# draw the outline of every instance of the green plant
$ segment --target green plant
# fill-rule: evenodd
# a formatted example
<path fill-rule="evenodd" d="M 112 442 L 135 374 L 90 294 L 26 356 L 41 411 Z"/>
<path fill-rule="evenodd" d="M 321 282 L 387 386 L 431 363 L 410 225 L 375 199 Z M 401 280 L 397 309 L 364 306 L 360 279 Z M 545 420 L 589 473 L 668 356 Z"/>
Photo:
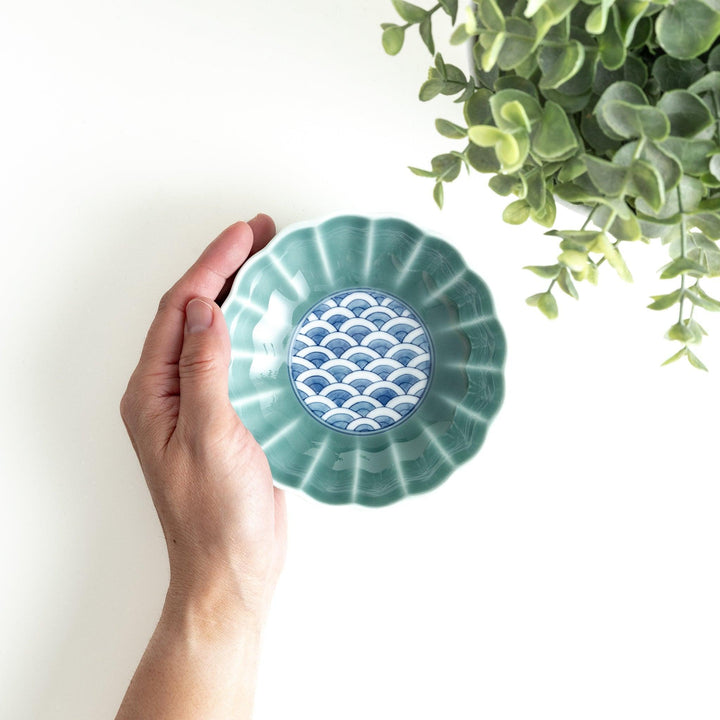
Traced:
<path fill-rule="evenodd" d="M 707 294 L 701 283 L 720 274 L 720 97 L 720 5 L 714 0 L 479 0 L 457 24 L 458 0 L 443 0 L 428 10 L 401 0 L 391 0 L 405 24 L 383 24 L 382 44 L 389 54 L 400 52 L 407 30 L 416 25 L 435 62 L 419 92 L 421 102 L 446 94 L 464 106 L 464 124 L 438 118 L 435 125 L 442 136 L 465 143 L 463 148 L 434 156 L 429 170 L 410 168 L 415 174 L 434 179 L 434 200 L 442 208 L 445 183 L 455 181 L 463 167 L 492 175 L 488 186 L 501 196 L 515 196 L 502 213 L 505 221 L 516 225 L 529 219 L 552 229 L 556 218 L 555 199 L 588 207 L 587 219 L 580 229 L 547 231 L 559 241 L 560 252 L 554 264 L 527 267 L 549 283 L 547 289 L 526 299 L 551 319 L 557 316 L 556 288 L 577 299 L 574 281 L 597 282 L 599 267 L 606 262 L 626 281 L 632 277 L 621 253 L 621 242 L 661 240 L 668 248 L 670 261 L 659 271 L 661 280 L 674 280 L 678 288 L 652 297 L 651 310 L 674 309 L 678 316 L 665 337 L 682 345 L 664 364 L 685 357 L 696 368 L 707 369 L 690 347 L 698 344 L 706 333 L 694 316 L 696 309 L 720 311 L 720 301 Z M 472 43 L 474 67 L 469 75 L 436 54 L 431 21 L 438 10 L 448 15 L 454 28 L 451 44 Z"/>

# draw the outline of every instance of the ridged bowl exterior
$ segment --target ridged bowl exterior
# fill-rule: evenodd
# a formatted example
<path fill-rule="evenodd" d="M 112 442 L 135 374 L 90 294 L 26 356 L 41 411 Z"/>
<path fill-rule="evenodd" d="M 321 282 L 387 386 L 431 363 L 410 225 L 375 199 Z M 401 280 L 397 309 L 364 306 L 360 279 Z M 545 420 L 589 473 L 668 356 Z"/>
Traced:
<path fill-rule="evenodd" d="M 400 219 L 344 215 L 288 227 L 241 268 L 223 308 L 233 344 L 228 386 L 233 407 L 266 452 L 276 483 L 299 490 L 324 503 L 380 506 L 435 488 L 481 447 L 489 424 L 501 405 L 504 391 L 503 367 L 507 346 L 486 284 L 467 268 L 458 252 L 449 244 Z M 431 336 L 434 353 L 432 378 L 418 408 L 405 420 L 377 434 L 343 434 L 323 425 L 303 406 L 291 384 L 288 365 L 290 341 L 298 324 L 318 301 L 334 293 L 351 288 L 372 288 L 397 296 L 420 316 Z"/>

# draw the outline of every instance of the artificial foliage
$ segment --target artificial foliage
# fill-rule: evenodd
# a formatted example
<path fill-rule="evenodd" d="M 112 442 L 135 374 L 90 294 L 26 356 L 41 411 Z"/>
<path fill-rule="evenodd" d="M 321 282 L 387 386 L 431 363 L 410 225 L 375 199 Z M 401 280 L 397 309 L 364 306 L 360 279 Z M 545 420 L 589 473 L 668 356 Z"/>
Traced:
<path fill-rule="evenodd" d="M 706 369 L 695 350 L 705 332 L 696 317 L 696 310 L 720 311 L 720 301 L 706 293 L 706 279 L 720 275 L 720 42 L 720 4 L 715 0 L 684 0 L 649 2 L 642 0 L 480 0 L 458 21 L 458 0 L 443 0 L 428 10 L 402 0 L 391 0 L 404 23 L 383 23 L 382 43 L 389 55 L 400 52 L 407 32 L 414 26 L 435 60 L 418 94 L 422 102 L 440 95 L 455 96 L 465 119 L 437 119 L 438 133 L 463 145 L 432 158 L 430 169 L 409 168 L 416 174 L 434 180 L 433 199 L 442 208 L 445 184 L 456 180 L 463 167 L 492 175 L 488 184 L 495 193 L 511 199 L 502 216 L 510 224 L 537 221 L 560 245 L 555 263 L 527 267 L 548 283 L 546 288 L 526 300 L 552 319 L 558 315 L 557 289 L 577 300 L 576 281 L 597 283 L 600 268 L 605 263 L 627 281 L 632 279 L 622 253 L 623 243 L 659 241 L 666 244 L 670 260 L 658 273 L 666 288 L 647 307 L 674 314 L 666 337 L 680 346 L 664 363 L 686 358 L 695 368 Z M 473 63 L 469 72 L 446 62 L 435 47 L 432 22 L 439 11 L 451 17 L 451 44 L 471 43 Z M 556 199 L 588 208 L 585 221 L 579 229 L 555 229 Z"/>

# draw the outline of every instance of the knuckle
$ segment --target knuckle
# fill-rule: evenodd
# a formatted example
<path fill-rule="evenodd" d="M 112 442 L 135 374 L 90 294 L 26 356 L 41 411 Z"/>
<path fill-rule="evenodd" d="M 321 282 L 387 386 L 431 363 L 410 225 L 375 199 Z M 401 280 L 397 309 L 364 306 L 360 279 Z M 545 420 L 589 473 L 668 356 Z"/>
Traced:
<path fill-rule="evenodd" d="M 157 310 L 158 314 L 163 313 L 169 309 L 176 306 L 176 286 L 174 285 L 162 295 L 159 301 Z"/>
<path fill-rule="evenodd" d="M 137 413 L 137 406 L 136 393 L 132 390 L 129 384 L 121 398 L 119 408 L 121 417 L 126 424 L 130 423 L 133 420 Z"/>
<path fill-rule="evenodd" d="M 181 378 L 198 377 L 206 376 L 215 372 L 217 367 L 217 359 L 211 355 L 202 354 L 204 355 L 182 355 L 179 360 L 178 367 Z"/>

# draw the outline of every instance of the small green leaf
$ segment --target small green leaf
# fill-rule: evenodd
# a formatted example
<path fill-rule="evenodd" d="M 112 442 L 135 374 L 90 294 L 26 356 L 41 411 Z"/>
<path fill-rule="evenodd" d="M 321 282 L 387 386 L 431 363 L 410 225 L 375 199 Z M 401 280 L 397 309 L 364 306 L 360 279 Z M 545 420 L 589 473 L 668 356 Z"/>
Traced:
<path fill-rule="evenodd" d="M 502 130 L 512 131 L 521 126 L 527 130 L 526 124 L 533 125 L 540 120 L 542 113 L 541 107 L 535 96 L 521 90 L 509 88 L 497 91 L 489 100 L 493 119 Z M 504 111 L 507 105 L 511 105 L 515 112 L 510 111 L 510 116 L 506 115 Z M 521 107 L 525 117 L 519 115 L 518 105 Z M 506 118 L 514 116 L 519 119 L 515 122 Z"/>
<path fill-rule="evenodd" d="M 438 207 L 442 209 L 444 201 L 444 193 L 443 186 L 442 182 L 437 182 L 434 187 L 433 192 L 433 197 Z"/>
<path fill-rule="evenodd" d="M 663 362 L 662 366 L 668 365 L 678 360 L 686 355 L 689 351 L 687 347 L 683 347 L 683 348 Z"/>
<path fill-rule="evenodd" d="M 679 322 L 672 325 L 667 332 L 665 337 L 670 340 L 676 340 L 684 343 L 693 342 L 695 337 L 693 332 L 683 322 Z"/>
<path fill-rule="evenodd" d="M 542 75 L 538 85 L 540 89 L 556 88 L 574 76 L 583 65 L 585 55 L 584 46 L 580 42 L 572 40 L 565 46 L 558 47 L 551 45 L 541 45 L 537 58 Z"/>
<path fill-rule="evenodd" d="M 666 153 L 677 159 L 685 173 L 693 175 L 700 175 L 709 170 L 709 154 L 716 147 L 712 140 L 702 140 L 698 138 L 686 139 L 688 138 L 670 136 L 660 144 L 660 148 Z"/>
<path fill-rule="evenodd" d="M 507 125 L 506 129 L 512 130 L 517 129 L 522 129 L 529 133 L 531 129 L 531 124 L 523 106 L 519 101 L 512 101 L 504 104 L 500 110 L 500 115 L 502 119 Z"/>
<path fill-rule="evenodd" d="M 496 194 L 503 196 L 507 196 L 514 192 L 521 184 L 515 177 L 507 175 L 500 174 L 494 176 L 489 180 L 488 185 Z"/>
<path fill-rule="evenodd" d="M 720 13 L 708 5 L 698 0 L 681 0 L 663 9 L 658 16 L 655 25 L 658 43 L 668 54 L 676 58 L 687 60 L 697 57 L 710 48 L 720 33 Z"/>
<path fill-rule="evenodd" d="M 468 125 L 489 125 L 492 121 L 492 114 L 490 100 L 493 94 L 490 90 L 483 88 L 473 93 L 466 103 L 464 109 L 465 118 Z"/>
<path fill-rule="evenodd" d="M 394 6 L 401 18 L 410 23 L 418 23 L 422 22 L 428 13 L 425 9 L 404 0 L 391 0 Z"/>
<path fill-rule="evenodd" d="M 410 166 L 409 168 L 411 172 L 418 176 L 432 178 L 436 177 L 435 173 L 433 172 Z"/>
<path fill-rule="evenodd" d="M 438 132 L 445 137 L 452 139 L 462 139 L 468 134 L 466 129 L 447 120 L 438 118 L 435 122 L 435 125 Z"/>
<path fill-rule="evenodd" d="M 575 299 L 579 299 L 577 291 L 573 283 L 568 269 L 565 266 L 561 271 L 557 278 L 557 283 L 564 292 Z"/>
<path fill-rule="evenodd" d="M 681 288 L 676 291 L 662 295 L 652 296 L 653 302 L 647 306 L 649 309 L 656 310 L 664 310 L 679 302 L 683 292 Z"/>
<path fill-rule="evenodd" d="M 709 370 L 696 355 L 687 347 L 687 356 L 688 360 L 692 366 L 698 369 L 703 370 L 707 372 Z"/>
<path fill-rule="evenodd" d="M 595 106 L 594 113 L 600 127 L 607 137 L 614 140 L 621 140 L 625 137 L 617 134 L 605 121 L 603 115 L 603 107 L 608 103 L 612 101 L 620 101 L 634 105 L 647 105 L 647 98 L 640 88 L 636 84 L 622 80 L 613 83 L 606 88 L 597 102 Z"/>
<path fill-rule="evenodd" d="M 532 153 L 544 161 L 550 161 L 567 158 L 575 152 L 578 146 L 578 142 L 565 110 L 555 102 L 548 100 L 543 109 L 541 120 L 532 137 Z"/>
<path fill-rule="evenodd" d="M 595 35 L 601 34 L 605 29 L 609 10 L 613 3 L 613 0 L 603 0 L 600 4 L 595 6 L 586 19 L 585 28 L 588 33 Z"/>
<path fill-rule="evenodd" d="M 396 25 L 392 25 L 384 29 L 382 36 L 382 42 L 385 52 L 390 55 L 395 55 L 399 53 L 402 48 L 404 42 L 405 32 L 402 27 Z"/>
<path fill-rule="evenodd" d="M 605 250 L 604 255 L 609 264 L 615 269 L 619 277 L 626 282 L 632 282 L 632 276 L 622 256 L 615 246 L 611 245 Z"/>
<path fill-rule="evenodd" d="M 530 217 L 533 221 L 544 227 L 551 227 L 554 225 L 556 217 L 556 205 L 552 193 L 546 191 L 545 199 L 545 203 L 542 209 L 538 210 L 531 208 Z"/>
<path fill-rule="evenodd" d="M 565 182 L 573 180 L 586 172 L 586 166 L 580 157 L 573 157 L 563 163 L 557 177 L 558 182 Z"/>
<path fill-rule="evenodd" d="M 496 34 L 491 44 L 481 55 L 479 64 L 483 71 L 488 72 L 495 66 L 505 41 L 505 33 L 501 31 Z M 479 45 L 475 47 L 480 47 Z"/>
<path fill-rule="evenodd" d="M 530 212 L 530 205 L 523 199 L 512 201 L 504 210 L 502 216 L 503 219 L 506 223 L 516 225 L 524 223 L 528 219 Z"/>
<path fill-rule="evenodd" d="M 709 296 L 698 287 L 694 290 L 689 290 L 685 291 L 685 296 L 695 305 L 709 311 L 716 312 L 720 311 L 720 302 Z"/>
<path fill-rule="evenodd" d="M 526 303 L 531 306 L 538 307 L 543 314 L 550 319 L 555 319 L 558 315 L 558 308 L 557 303 L 553 295 L 548 291 L 543 293 L 539 293 L 531 296 L 526 299 Z"/>
<path fill-rule="evenodd" d="M 477 125 L 468 128 L 468 136 L 473 143 L 482 147 L 494 147 L 497 157 L 506 173 L 510 174 L 520 168 L 527 154 L 528 146 L 527 136 L 515 135 L 503 131 L 493 126 Z"/>
<path fill-rule="evenodd" d="M 481 173 L 496 173 L 501 171 L 501 166 L 493 147 L 481 147 L 471 143 L 466 151 L 467 158 L 469 163 L 472 168 Z"/>
<path fill-rule="evenodd" d="M 449 15 L 451 19 L 451 23 L 454 25 L 456 21 L 458 9 L 458 0 L 438 0 L 441 6 L 445 12 Z"/>
<path fill-rule="evenodd" d="M 584 271 L 589 261 L 587 253 L 580 250 L 564 250 L 558 257 L 558 261 L 563 265 L 575 272 L 580 272 Z"/>
<path fill-rule="evenodd" d="M 547 279 L 555 279 L 561 271 L 561 267 L 558 263 L 554 265 L 542 266 L 526 266 L 523 268 L 532 272 L 542 278 Z"/>
<path fill-rule="evenodd" d="M 461 45 L 465 43 L 473 36 L 467 32 L 465 24 L 459 24 L 455 29 L 452 34 L 450 38 L 450 44 L 454 46 L 457 45 Z"/>
<path fill-rule="evenodd" d="M 652 67 L 652 75 L 657 81 L 660 87 L 664 91 L 687 88 L 704 76 L 706 72 L 705 64 L 697 58 L 686 60 L 679 60 L 668 55 L 660 55 Z"/>
<path fill-rule="evenodd" d="M 706 92 L 720 93 L 720 73 L 717 69 L 708 73 L 700 73 L 699 78 L 691 85 L 687 89 L 692 93 L 699 95 Z"/>
<path fill-rule="evenodd" d="M 526 61 L 533 54 L 536 36 L 536 31 L 532 24 L 522 18 L 508 17 L 506 21 L 506 28 L 504 32 L 504 41 L 497 59 L 497 66 L 504 71 L 514 69 Z"/>
<path fill-rule="evenodd" d="M 643 198 L 653 210 L 657 211 L 662 207 L 665 202 L 665 193 L 663 180 L 658 171 L 651 164 L 641 160 L 635 160 L 630 167 L 630 176 L 633 194 Z"/>
<path fill-rule="evenodd" d="M 617 165 L 612 162 L 590 155 L 583 155 L 582 158 L 590 178 L 595 186 L 602 192 L 611 197 L 619 197 L 625 194 L 630 169 L 621 165 Z"/>
<path fill-rule="evenodd" d="M 540 298 L 537 306 L 544 315 L 550 319 L 555 319 L 558 315 L 558 308 L 557 303 L 554 297 L 550 292 L 545 292 Z"/>
<path fill-rule="evenodd" d="M 437 79 L 430 79 L 421 86 L 419 93 L 419 99 L 424 102 L 432 99 L 441 93 L 445 86 L 445 81 Z"/>
<path fill-rule="evenodd" d="M 692 138 L 706 128 L 713 124 L 715 120 L 706 104 L 696 95 L 686 90 L 672 90 L 664 94 L 660 99 L 657 105 L 658 110 L 662 111 L 670 121 L 670 133 L 674 136 Z"/>
<path fill-rule="evenodd" d="M 594 222 L 604 228 L 609 221 L 608 233 L 620 241 L 633 241 L 641 239 L 642 235 L 639 223 L 635 214 L 631 212 L 624 217 L 619 214 L 610 222 L 610 213 L 614 212 L 607 205 L 598 207 L 594 216 Z"/>
<path fill-rule="evenodd" d="M 665 266 L 660 275 L 660 279 L 670 279 L 683 274 L 697 275 L 701 276 L 705 274 L 705 268 L 687 258 L 680 257 Z"/>
<path fill-rule="evenodd" d="M 502 32 L 505 28 L 505 19 L 502 12 L 494 0 L 479 0 L 477 3 L 477 9 L 479 17 L 485 28 L 497 32 Z"/>
<path fill-rule="evenodd" d="M 640 105 L 636 105 L 617 100 L 611 100 L 604 103 L 599 111 L 600 116 L 606 125 L 618 136 L 629 139 L 644 136 L 652 140 L 660 141 L 666 138 L 671 130 L 671 125 L 665 114 L 658 108 Z"/>
<path fill-rule="evenodd" d="M 621 67 L 625 61 L 626 57 L 626 47 L 617 27 L 619 21 L 618 6 L 613 6 L 603 33 L 599 36 L 598 43 L 598 48 L 601 62 L 608 70 L 613 70 Z"/>
<path fill-rule="evenodd" d="M 462 162 L 461 158 L 454 154 L 450 153 L 445 153 L 433 158 L 431 162 L 432 168 L 435 175 L 439 181 L 448 182 L 455 180 L 458 176 L 462 166 Z"/>
<path fill-rule="evenodd" d="M 428 13 L 419 25 L 419 33 L 422 40 L 431 54 L 435 54 L 435 47 L 432 32 L 432 16 Z"/>
<path fill-rule="evenodd" d="M 545 179 L 540 168 L 533 168 L 532 170 L 521 174 L 521 180 L 524 192 L 524 197 L 530 206 L 532 210 L 539 211 L 544 208 L 546 200 L 546 190 Z"/>

